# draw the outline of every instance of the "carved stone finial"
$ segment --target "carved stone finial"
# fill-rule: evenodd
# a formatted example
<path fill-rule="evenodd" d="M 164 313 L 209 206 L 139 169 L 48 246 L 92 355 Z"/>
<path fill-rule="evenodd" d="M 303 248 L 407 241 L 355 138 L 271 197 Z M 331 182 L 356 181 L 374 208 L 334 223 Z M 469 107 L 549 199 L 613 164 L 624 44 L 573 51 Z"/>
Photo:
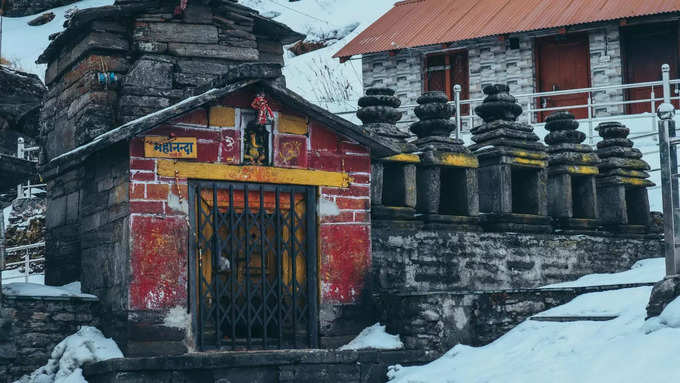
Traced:
<path fill-rule="evenodd" d="M 600 176 L 609 180 L 615 183 L 622 182 L 626 182 L 633 178 L 640 179 L 635 183 L 639 186 L 654 186 L 651 181 L 645 180 L 650 176 L 646 171 L 650 169 L 649 164 L 641 159 L 643 155 L 639 149 L 633 147 L 633 141 L 627 138 L 630 130 L 622 124 L 618 122 L 606 122 L 598 125 L 599 135 L 604 139 L 597 144 L 597 154 L 602 160 L 600 167 Z"/>
<path fill-rule="evenodd" d="M 357 112 L 357 116 L 362 122 L 365 128 L 375 134 L 392 139 L 402 140 L 409 137 L 409 134 L 398 129 L 395 124 L 402 118 L 402 111 L 396 109 L 401 105 L 401 101 L 394 96 L 395 90 L 388 88 L 370 88 L 366 90 L 366 95 L 359 99 L 358 104 L 360 108 Z"/>
<path fill-rule="evenodd" d="M 483 91 L 486 96 L 482 104 L 475 108 L 475 111 L 486 123 L 497 120 L 516 121 L 517 117 L 522 114 L 522 108 L 517 103 L 515 98 L 509 94 L 509 86 L 502 84 L 497 84 L 484 87 Z"/>
<path fill-rule="evenodd" d="M 545 142 L 549 145 L 548 150 L 550 154 L 549 163 L 553 170 L 558 170 L 553 166 L 560 165 L 596 166 L 600 161 L 597 155 L 593 153 L 593 149 L 588 145 L 582 144 L 586 137 L 584 133 L 577 130 L 579 125 L 573 114 L 561 111 L 552 114 L 546 118 L 546 122 L 545 129 L 550 132 L 545 138 Z"/>
<path fill-rule="evenodd" d="M 410 130 L 420 138 L 435 136 L 439 136 L 448 137 L 455 128 L 455 124 L 450 119 L 455 112 L 455 107 L 449 104 L 447 96 L 443 92 L 437 91 L 432 92 L 426 92 L 417 99 L 418 106 L 413 110 L 420 121 L 411 125 Z"/>

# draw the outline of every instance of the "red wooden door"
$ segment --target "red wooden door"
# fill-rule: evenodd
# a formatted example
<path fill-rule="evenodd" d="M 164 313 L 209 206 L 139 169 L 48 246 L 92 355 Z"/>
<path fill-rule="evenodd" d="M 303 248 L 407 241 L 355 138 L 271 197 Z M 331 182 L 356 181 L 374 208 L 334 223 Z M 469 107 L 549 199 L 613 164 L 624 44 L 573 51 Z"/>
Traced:
<path fill-rule="evenodd" d="M 558 90 L 564 90 L 590 87 L 589 45 L 587 34 L 577 34 L 573 35 L 562 35 L 536 39 L 537 59 L 537 84 L 540 92 Z M 587 93 L 569 95 L 553 96 L 544 97 L 538 100 L 538 107 L 554 107 L 587 104 Z M 568 109 L 578 118 L 587 118 L 587 108 Z M 554 111 L 539 113 L 541 121 Z"/>
<path fill-rule="evenodd" d="M 625 77 L 625 83 L 635 83 L 661 80 L 661 66 L 669 63 L 671 79 L 678 79 L 678 55 L 677 24 L 673 23 L 666 23 L 622 28 L 623 38 Z M 630 89 L 626 92 L 627 100 L 642 100 L 651 98 L 651 87 Z M 650 102 L 644 102 L 627 105 L 626 112 L 632 114 L 647 112 L 654 112 L 661 101 L 658 101 L 653 111 Z M 655 97 L 662 97 L 662 91 L 660 87 L 654 87 Z M 675 105 L 679 106 L 676 100 Z"/>
<path fill-rule="evenodd" d="M 453 86 L 457 84 L 461 85 L 461 100 L 465 100 L 469 98 L 469 74 L 468 55 L 467 51 L 458 51 L 452 53 L 431 55 L 427 56 L 425 62 L 425 70 L 424 74 L 425 82 L 425 91 L 441 91 L 447 94 L 449 100 L 454 100 Z M 460 109 L 463 114 L 469 114 L 469 106 L 465 105 Z"/>

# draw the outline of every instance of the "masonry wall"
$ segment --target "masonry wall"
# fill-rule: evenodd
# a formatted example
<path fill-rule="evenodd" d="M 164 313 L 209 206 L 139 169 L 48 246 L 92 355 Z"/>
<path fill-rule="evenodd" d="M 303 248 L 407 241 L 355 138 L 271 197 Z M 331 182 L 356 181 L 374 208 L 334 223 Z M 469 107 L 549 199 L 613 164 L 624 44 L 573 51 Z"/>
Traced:
<path fill-rule="evenodd" d="M 456 232 L 444 230 L 417 230 L 390 225 L 373 225 L 372 236 L 374 282 L 377 289 L 394 291 L 481 290 L 519 288 L 535 288 L 547 284 L 576 279 L 586 274 L 626 271 L 636 260 L 662 256 L 662 242 L 658 237 L 638 238 L 605 236 L 545 234 Z"/>
<path fill-rule="evenodd" d="M 256 29 L 255 22 L 246 8 L 237 4 L 211 7 L 197 2 L 190 2 L 183 16 L 179 18 L 172 17 L 177 2 L 164 1 L 160 7 L 136 14 L 121 12 L 86 10 L 92 14 L 102 13 L 89 23 L 79 18 L 53 42 L 41 59 L 48 64 L 44 80 L 49 89 L 41 113 L 45 160 L 49 160 L 91 140 L 95 137 L 124 123 L 166 107 L 192 95 L 194 89 L 228 71 L 231 67 L 246 62 L 262 62 L 283 64 L 281 41 Z M 105 81 L 100 83 L 100 74 L 104 76 Z"/>
<path fill-rule="evenodd" d="M 66 337 L 73 334 L 83 325 L 94 326 L 99 326 L 98 315 L 98 303 L 96 299 L 82 298 L 12 296 L 4 295 L 2 299 L 2 310 L 0 310 L 0 383 L 7 383 L 12 382 L 24 375 L 33 371 L 47 362 L 54 347 Z"/>
<path fill-rule="evenodd" d="M 325 337 L 355 335 L 364 323 L 347 326 L 337 324 L 346 306 L 353 307 L 360 303 L 371 264 L 369 208 L 370 157 L 367 148 L 346 141 L 318 122 L 311 120 L 307 126 L 308 132 L 303 134 L 282 133 L 277 122 L 273 138 L 273 163 L 276 167 L 314 169 L 348 173 L 353 180 L 349 188 L 319 187 L 319 198 L 334 207 L 319 217 L 321 308 L 321 335 Z M 129 327 L 141 329 L 150 324 L 158 334 L 164 334 L 164 341 L 147 339 L 130 345 L 132 351 L 148 355 L 152 350 L 183 352 L 185 331 L 181 329 L 168 329 L 161 324 L 171 308 L 187 309 L 188 258 L 187 249 L 189 207 L 187 203 L 188 179 L 157 176 L 157 159 L 144 157 L 143 137 L 137 137 L 130 142 L 130 203 L 131 267 L 128 312 Z M 179 137 L 198 137 L 197 162 L 224 164 L 241 164 L 241 131 L 244 121 L 240 115 L 250 111 L 250 102 L 256 95 L 253 89 L 224 98 L 219 104 L 208 109 L 199 109 L 173 122 L 150 131 L 148 135 L 166 136 L 172 133 Z M 274 99 L 269 101 L 280 122 L 282 115 L 297 116 L 304 122 L 306 118 L 300 112 L 288 110 Z"/>

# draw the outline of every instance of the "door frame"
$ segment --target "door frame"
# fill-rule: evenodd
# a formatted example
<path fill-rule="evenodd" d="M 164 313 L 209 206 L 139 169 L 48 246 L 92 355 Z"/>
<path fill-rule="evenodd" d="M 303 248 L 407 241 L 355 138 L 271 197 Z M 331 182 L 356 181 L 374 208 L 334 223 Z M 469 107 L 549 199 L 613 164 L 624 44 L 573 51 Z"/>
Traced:
<path fill-rule="evenodd" d="M 320 282 L 319 273 L 320 267 L 319 244 L 319 224 L 317 210 L 318 186 L 279 184 L 239 182 L 240 181 L 206 180 L 188 179 L 189 228 L 188 255 L 188 284 L 187 288 L 189 309 L 191 316 L 192 341 L 197 350 L 203 351 L 207 349 L 201 341 L 199 322 L 199 303 L 195 298 L 200 293 L 198 287 L 197 251 L 198 241 L 196 233 L 197 227 L 197 213 L 198 203 L 196 191 L 197 189 L 219 185 L 224 189 L 231 185 L 237 184 L 258 185 L 258 190 L 262 184 L 263 190 L 275 190 L 280 187 L 292 189 L 293 194 L 297 191 L 304 191 L 305 197 L 305 227 L 308 231 L 305 236 L 306 240 L 305 248 L 306 260 L 306 281 L 309 299 L 308 308 L 309 312 L 308 327 L 309 348 L 319 348 L 319 334 L 320 318 L 319 314 L 320 294 Z"/>
<path fill-rule="evenodd" d="M 576 37 L 581 38 L 586 42 L 586 52 L 587 83 L 588 88 L 592 86 L 592 71 L 590 59 L 590 43 L 589 41 L 590 31 L 584 32 L 577 32 L 566 34 L 558 34 L 536 37 L 533 40 L 534 62 L 534 66 L 535 92 L 537 93 L 541 92 L 541 58 L 541 40 L 554 39 L 561 36 L 567 38 L 567 39 Z M 534 107 L 537 109 L 541 109 L 541 98 L 536 98 Z M 546 117 L 548 112 L 536 112 L 539 113 L 540 120 L 542 120 Z"/>

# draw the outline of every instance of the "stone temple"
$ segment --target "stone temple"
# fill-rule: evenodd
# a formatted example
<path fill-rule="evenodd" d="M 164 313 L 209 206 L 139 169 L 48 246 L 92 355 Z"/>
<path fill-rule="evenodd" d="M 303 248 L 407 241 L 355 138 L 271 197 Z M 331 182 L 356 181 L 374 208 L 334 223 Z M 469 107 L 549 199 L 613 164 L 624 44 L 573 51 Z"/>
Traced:
<path fill-rule="evenodd" d="M 382 382 L 386 365 L 424 363 L 457 344 L 486 345 L 529 316 L 589 291 L 585 288 L 541 290 L 537 287 L 593 273 L 623 271 L 642 258 L 659 257 L 662 247 L 659 230 L 649 218 L 647 167 L 620 124 L 600 124 L 599 131 L 604 140 L 594 149 L 584 144 L 573 116 L 562 112 L 548 118 L 549 135 L 543 144 L 531 126 L 516 120 L 523 110 L 504 84 L 486 86 L 484 102 L 475 111 L 484 121 L 474 128 L 472 146 L 452 137 L 455 112 L 442 92 L 422 93 L 408 134 L 398 129 L 400 100 L 390 88 L 370 88 L 359 102 L 360 127 L 317 106 L 288 89 L 281 71 L 283 46 L 303 36 L 231 0 L 190 1 L 184 10 L 174 1 L 116 1 L 114 5 L 77 11 L 38 60 L 47 64 L 45 79 L 48 89 L 41 111 L 43 150 L 39 171 L 48 185 L 46 283 L 54 286 L 80 281 L 83 291 L 98 298 L 65 300 L 59 304 L 7 297 L 3 301 L 17 319 L 7 322 L 13 337 L 0 337 L 0 346 L 15 349 L 13 359 L 0 359 L 0 372 L 15 378 L 45 362 L 36 358 L 17 367 L 31 346 L 22 334 L 41 331 L 61 340 L 75 324 L 94 324 L 115 340 L 127 358 L 97 363 L 83 370 L 89 382 L 138 381 L 174 382 L 276 381 L 317 382 L 322 375 L 329 381 Z M 396 351 L 336 351 L 366 327 L 377 322 L 386 323 L 389 333 L 400 333 L 406 348 Z M 62 309 L 73 313 L 66 325 L 49 327 Z M 26 326 L 37 317 L 49 318 L 36 330 Z"/>

